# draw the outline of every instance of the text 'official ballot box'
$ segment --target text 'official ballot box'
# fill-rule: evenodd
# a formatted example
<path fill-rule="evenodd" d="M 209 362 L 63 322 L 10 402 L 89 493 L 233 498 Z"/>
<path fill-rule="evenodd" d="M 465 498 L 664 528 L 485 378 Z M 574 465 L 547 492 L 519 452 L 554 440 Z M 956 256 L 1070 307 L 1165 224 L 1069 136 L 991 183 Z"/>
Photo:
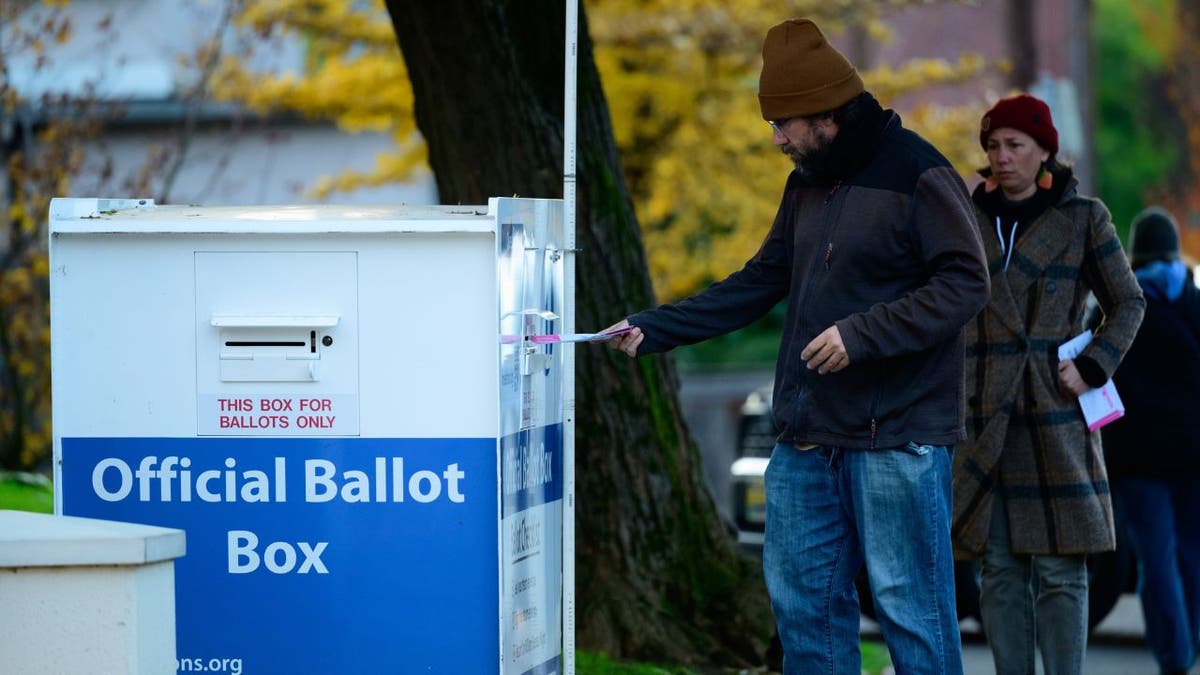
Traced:
<path fill-rule="evenodd" d="M 533 344 L 528 335 L 559 332 L 565 314 L 563 208 L 558 200 L 492 199 L 487 207 L 179 207 L 134 200 L 55 199 L 50 212 L 53 397 L 57 512 L 185 529 L 188 553 L 176 562 L 178 672 L 276 673 L 556 673 L 562 664 L 563 344 Z"/>

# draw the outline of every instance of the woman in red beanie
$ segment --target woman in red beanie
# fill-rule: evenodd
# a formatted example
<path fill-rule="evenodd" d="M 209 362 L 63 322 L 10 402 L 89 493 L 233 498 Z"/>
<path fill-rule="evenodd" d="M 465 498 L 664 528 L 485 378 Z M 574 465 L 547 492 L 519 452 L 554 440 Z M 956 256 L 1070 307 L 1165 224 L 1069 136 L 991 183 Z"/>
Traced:
<path fill-rule="evenodd" d="M 973 199 L 991 276 L 991 297 L 986 307 L 966 327 L 967 442 L 959 446 L 954 465 L 954 538 L 960 554 L 982 558 L 980 612 L 999 675 L 1035 673 L 1035 646 L 1041 648 L 1045 675 L 1081 674 L 1088 627 L 1086 554 L 1116 547 L 1110 494 L 1098 434 L 1088 429 L 1076 396 L 1107 382 L 1136 335 L 1145 303 L 1104 204 L 1097 199 L 1081 196 L 1070 168 L 1057 161 L 1058 137 L 1047 103 L 1026 94 L 1000 100 L 982 117 L 979 138 L 989 160 Z M 1081 332 L 1088 293 L 1094 293 L 1105 316 L 1087 347 L 1074 360 L 1059 360 L 1058 347 Z"/>

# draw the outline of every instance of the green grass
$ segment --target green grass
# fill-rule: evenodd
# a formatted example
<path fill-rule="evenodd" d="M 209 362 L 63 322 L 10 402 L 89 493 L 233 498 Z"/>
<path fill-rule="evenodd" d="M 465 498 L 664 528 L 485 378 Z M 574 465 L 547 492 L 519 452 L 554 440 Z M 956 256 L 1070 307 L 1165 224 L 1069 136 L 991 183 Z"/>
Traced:
<path fill-rule="evenodd" d="M 615 661 L 604 655 L 594 652 L 576 651 L 576 672 L 580 675 L 700 675 L 696 671 L 677 665 L 656 665 L 641 663 Z M 873 642 L 863 642 L 861 646 L 862 654 L 862 672 L 871 675 L 877 675 L 891 663 L 885 645 Z M 741 673 L 752 673 L 756 675 L 767 675 L 768 671 L 757 669 L 753 670 L 729 670 L 730 675 Z"/>
<path fill-rule="evenodd" d="M 29 511 L 43 513 L 53 513 L 53 488 L 51 482 L 43 476 L 35 474 L 0 472 L 0 509 Z"/>
<path fill-rule="evenodd" d="M 891 664 L 889 655 L 885 646 L 879 643 L 865 641 L 861 643 L 862 661 L 862 668 L 864 673 L 869 673 L 873 675 L 880 673 L 883 669 Z"/>
<path fill-rule="evenodd" d="M 576 672 L 580 675 L 695 675 L 694 671 L 681 666 L 655 665 L 640 663 L 614 661 L 605 655 L 593 652 L 576 651 Z"/>

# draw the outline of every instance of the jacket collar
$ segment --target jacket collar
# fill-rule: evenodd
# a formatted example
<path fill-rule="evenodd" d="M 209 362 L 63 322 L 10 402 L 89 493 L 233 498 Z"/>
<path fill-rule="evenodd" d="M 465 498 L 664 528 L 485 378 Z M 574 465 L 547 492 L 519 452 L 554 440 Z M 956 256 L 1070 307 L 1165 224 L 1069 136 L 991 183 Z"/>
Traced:
<path fill-rule="evenodd" d="M 868 96 L 863 102 L 861 118 L 854 124 L 840 129 L 833 142 L 831 156 L 827 167 L 829 177 L 836 181 L 844 180 L 857 174 L 874 158 L 886 132 L 900 125 L 900 116 L 892 110 L 884 110 L 874 98 Z"/>
<path fill-rule="evenodd" d="M 873 96 L 868 93 L 862 98 L 858 120 L 839 128 L 832 142 L 828 158 L 823 165 L 815 169 L 813 175 L 800 178 L 801 183 L 810 186 L 827 186 L 854 176 L 867 166 L 877 153 L 885 134 L 901 126 L 900 116 L 891 110 L 884 110 Z"/>
<path fill-rule="evenodd" d="M 1033 222 L 1019 224 L 1026 230 L 1017 241 L 1006 272 L 1004 268 L 1008 256 L 1002 251 L 994 227 L 995 217 L 975 200 L 982 217 L 982 233 L 993 289 L 992 298 L 999 320 L 1016 335 L 1026 334 L 1025 317 L 1026 298 L 1032 287 L 1046 274 L 1047 270 L 1063 250 L 1071 244 L 1075 224 L 1057 208 L 1077 195 L 1077 180 L 1068 174 L 1067 179 L 1053 206 L 1043 211 Z"/>

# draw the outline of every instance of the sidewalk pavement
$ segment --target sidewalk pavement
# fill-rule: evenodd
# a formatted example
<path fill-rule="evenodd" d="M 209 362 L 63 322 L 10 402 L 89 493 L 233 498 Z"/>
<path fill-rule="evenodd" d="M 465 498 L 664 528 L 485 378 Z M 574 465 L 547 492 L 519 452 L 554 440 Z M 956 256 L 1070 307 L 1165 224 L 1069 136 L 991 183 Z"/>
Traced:
<path fill-rule="evenodd" d="M 1158 675 L 1159 669 L 1144 641 L 1144 625 L 1140 601 L 1135 594 L 1126 594 L 1121 597 L 1111 613 L 1096 628 L 1090 637 L 1084 670 L 1088 675 Z M 965 675 L 996 675 L 992 657 L 979 623 L 972 618 L 961 622 Z M 882 643 L 882 637 L 875 622 L 864 618 L 861 625 L 863 639 Z M 1200 675 L 1200 663 L 1189 671 L 1189 675 Z M 1038 663 L 1037 674 L 1042 674 L 1041 664 Z"/>

